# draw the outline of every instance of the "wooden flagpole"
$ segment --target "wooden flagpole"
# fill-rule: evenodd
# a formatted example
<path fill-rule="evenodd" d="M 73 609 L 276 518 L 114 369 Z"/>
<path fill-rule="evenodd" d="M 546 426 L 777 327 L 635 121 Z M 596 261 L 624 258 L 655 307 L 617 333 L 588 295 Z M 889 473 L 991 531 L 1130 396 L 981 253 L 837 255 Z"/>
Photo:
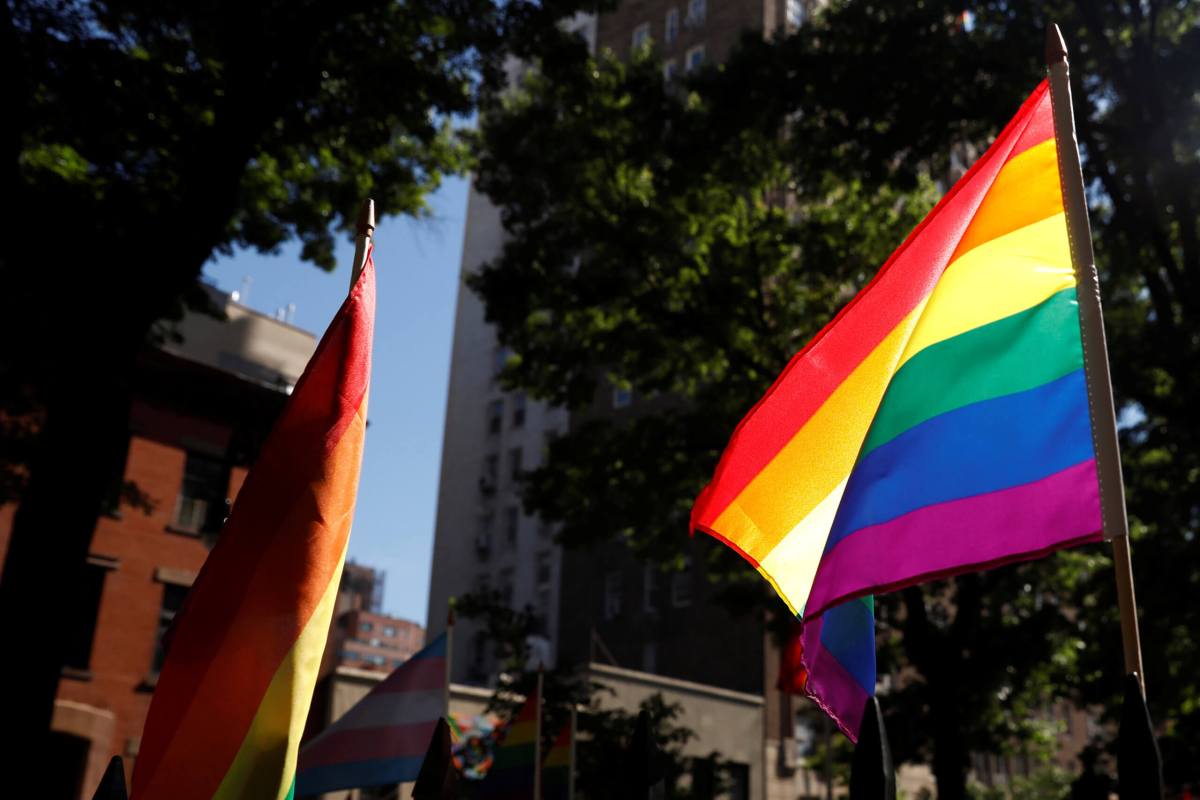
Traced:
<path fill-rule="evenodd" d="M 361 206 L 356 225 L 355 253 L 353 258 L 350 282 L 350 291 L 354 288 L 365 264 L 368 243 L 372 240 L 376 225 L 375 216 L 375 209 L 373 199 L 367 197 Z"/>
<path fill-rule="evenodd" d="M 1099 289 L 1073 117 L 1067 49 L 1058 26 L 1052 22 L 1047 28 L 1046 58 L 1062 192 L 1072 260 L 1076 278 L 1085 372 L 1099 482 L 1103 533 L 1112 544 L 1126 673 L 1136 673 L 1144 695 L 1144 674 L 1140 644 L 1117 431 Z"/>

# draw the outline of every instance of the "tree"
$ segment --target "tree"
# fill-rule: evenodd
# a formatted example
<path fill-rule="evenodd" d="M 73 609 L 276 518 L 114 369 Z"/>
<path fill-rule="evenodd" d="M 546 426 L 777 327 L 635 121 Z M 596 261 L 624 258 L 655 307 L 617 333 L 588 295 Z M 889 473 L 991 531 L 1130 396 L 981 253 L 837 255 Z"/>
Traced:
<path fill-rule="evenodd" d="M 0 589 L 0 625 L 25 655 L 5 661 L 1 682 L 14 689 L 9 724 L 22 732 L 14 759 L 34 764 L 48 727 L 63 654 L 51 620 L 66 620 L 100 505 L 126 446 L 130 383 L 137 355 L 159 323 L 202 301 L 196 282 L 207 259 L 243 246 L 273 252 L 286 241 L 300 239 L 302 259 L 331 270 L 334 232 L 348 230 L 363 196 L 373 195 L 382 214 L 423 214 L 425 197 L 445 173 L 463 170 L 467 156 L 453 121 L 472 112 L 479 95 L 498 83 L 505 54 L 572 46 L 553 24 L 572 3 L 417 0 L 403 3 L 357 0 L 248 3 L 126 0 L 68 3 L 16 0 L 0 7 L 0 45 L 6 77 L 3 184 L 10 224 L 0 252 L 0 322 L 6 347 L 0 365 L 0 433 L 5 437 L 0 477 L 5 501 L 20 496 Z"/>
<path fill-rule="evenodd" d="M 498 204 L 509 238 L 501 254 L 470 279 L 503 343 L 516 353 L 504 377 L 531 394 L 582 411 L 606 380 L 658 398 L 627 425 L 589 418 L 551 445 L 548 461 L 530 475 L 524 493 L 527 510 L 562 523 L 563 544 L 576 547 L 620 535 L 644 558 L 674 559 L 692 499 L 709 476 L 729 433 L 795 351 L 864 283 L 932 204 L 932 177 L 944 175 L 952 148 L 984 145 L 1042 75 L 1041 44 L 1050 12 L 1037 2 L 973 3 L 970 23 L 960 21 L 961 3 L 919 4 L 835 3 L 795 36 L 768 42 L 749 37 L 728 61 L 681 86 L 664 86 L 653 62 L 546 58 L 520 91 L 482 117 L 478 185 Z M 1054 13 L 1071 40 L 1073 77 L 1123 429 L 1130 508 L 1137 550 L 1152 708 L 1180 732 L 1196 726 L 1196 684 L 1186 667 L 1197 655 L 1190 609 L 1176 608 L 1175 591 L 1153 591 L 1152 575 L 1174 575 L 1180 592 L 1200 579 L 1190 543 L 1199 521 L 1195 435 L 1197 319 L 1191 309 L 1197 230 L 1197 14 L 1193 6 L 1152 3 L 1055 5 Z M 1092 548 L 881 598 L 881 662 L 917 676 L 887 701 L 905 723 L 894 744 L 899 758 L 933 758 L 941 798 L 965 797 L 969 751 L 1002 749 L 1036 734 L 1025 722 L 1033 709 L 1056 697 L 1110 703 L 1119 691 L 1118 632 L 1107 553 Z M 1167 736 L 1168 775 L 1191 775 L 1195 737 Z"/>
<path fill-rule="evenodd" d="M 576 789 L 581 797 L 598 800 L 626 795 L 623 771 L 614 766 L 624 764 L 638 714 L 606 706 L 605 700 L 613 690 L 580 674 L 571 664 L 560 667 L 543 673 L 543 721 L 541 746 L 545 752 L 569 719 L 569 709 L 574 705 L 578 710 L 576 760 Z M 467 594 L 455 603 L 456 614 L 480 624 L 483 643 L 491 647 L 499 670 L 497 687 L 488 705 L 488 711 L 511 719 L 528 693 L 535 691 L 538 672 L 531 660 L 530 639 L 538 630 L 538 619 L 531 608 L 513 609 L 504 603 L 499 592 L 493 590 Z M 717 752 L 711 753 L 700 766 L 683 754 L 683 747 L 696 735 L 677 721 L 683 710 L 679 704 L 667 702 L 659 692 L 647 697 L 638 708 L 648 714 L 651 734 L 661 757 L 669 798 L 708 800 L 723 786 L 725 765 Z M 686 773 L 712 776 L 712 784 L 704 787 L 680 781 Z"/>

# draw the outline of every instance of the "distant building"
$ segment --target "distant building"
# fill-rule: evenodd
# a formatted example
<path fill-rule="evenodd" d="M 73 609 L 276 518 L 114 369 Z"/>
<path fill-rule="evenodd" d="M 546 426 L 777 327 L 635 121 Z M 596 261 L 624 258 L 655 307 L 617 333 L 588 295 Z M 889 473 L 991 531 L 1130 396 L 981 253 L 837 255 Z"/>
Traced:
<path fill-rule="evenodd" d="M 183 341 L 147 350 L 140 359 L 135 380 L 124 480 L 134 483 L 150 504 L 143 509 L 114 494 L 108 509 L 97 522 L 88 559 L 88 578 L 76 600 L 86 624 L 62 632 L 69 642 L 69 658 L 60 682 L 52 724 L 55 751 L 45 775 L 46 798 L 90 798 L 112 754 L 123 756 L 129 769 L 137 755 L 143 723 L 164 655 L 162 638 L 217 537 L 225 516 L 265 438 L 314 349 L 313 335 L 244 307 L 211 289 L 211 298 L 227 319 L 189 313 L 177 327 Z M 7 549 L 13 510 L 0 508 L 0 554 Z"/>

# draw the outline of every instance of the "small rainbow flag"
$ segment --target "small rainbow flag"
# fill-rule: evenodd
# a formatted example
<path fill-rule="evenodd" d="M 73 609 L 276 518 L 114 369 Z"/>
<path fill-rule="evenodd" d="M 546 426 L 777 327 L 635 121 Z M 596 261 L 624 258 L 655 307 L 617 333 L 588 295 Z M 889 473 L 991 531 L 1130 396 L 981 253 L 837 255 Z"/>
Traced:
<path fill-rule="evenodd" d="M 241 490 L 227 522 L 177 618 L 174 634 L 151 702 L 134 771 L 132 796 L 138 800 L 177 800 L 221 798 L 286 798 L 292 795 L 299 746 L 327 636 L 353 517 L 364 440 L 375 300 L 375 271 L 369 249 L 364 269 L 312 357 Z"/>
<path fill-rule="evenodd" d="M 535 691 L 524 702 L 513 719 L 496 751 L 492 766 L 475 796 L 480 800 L 531 800 L 535 794 L 535 785 L 540 759 L 540 691 Z"/>
<path fill-rule="evenodd" d="M 304 745 L 300 751 L 296 784 L 296 797 L 305 797 L 338 790 L 398 783 L 416 780 L 439 717 L 445 713 L 448 681 L 448 657 L 447 634 L 443 633 L 393 672 L 329 727 Z"/>
<path fill-rule="evenodd" d="M 554 741 L 545 758 L 542 769 L 542 800 L 570 800 L 572 787 L 574 715 L 572 710 L 572 719 L 566 723 Z"/>
<path fill-rule="evenodd" d="M 988 150 L 898 249 L 869 284 L 799 353 L 735 431 L 710 483 L 695 502 L 691 526 L 717 537 L 745 556 L 805 623 L 802 658 L 808 693 L 854 738 L 865 698 L 875 690 L 872 594 L 943 576 L 1041 556 L 1057 549 L 1102 539 L 1100 487 L 1072 258 L 1064 207 L 1049 86 L 1042 82 Z"/>

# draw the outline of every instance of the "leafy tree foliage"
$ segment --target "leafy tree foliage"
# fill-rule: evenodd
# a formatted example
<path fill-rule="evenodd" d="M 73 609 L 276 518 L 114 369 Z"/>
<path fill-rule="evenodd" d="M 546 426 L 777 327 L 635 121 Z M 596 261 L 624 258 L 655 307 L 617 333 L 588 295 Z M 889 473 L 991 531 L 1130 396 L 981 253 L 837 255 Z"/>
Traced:
<path fill-rule="evenodd" d="M 39 620 L 68 621 L 98 509 L 123 458 L 134 361 L 159 321 L 178 316 L 183 306 L 204 304 L 196 282 L 207 259 L 243 246 L 274 252 L 285 242 L 299 240 L 303 260 L 332 269 L 334 233 L 348 230 L 363 196 L 372 195 L 382 214 L 419 214 L 443 174 L 464 169 L 467 153 L 452 127 L 500 77 L 506 53 L 550 52 L 570 45 L 553 23 L 575 9 L 570 1 L 416 0 L 304 0 L 254 3 L 116 0 L 15 0 L 0 5 L 0 62 L 4 68 L 1 184 L 9 222 L 0 249 L 0 333 L 6 345 L 0 360 L 0 500 L 20 498 L 0 589 L 0 625 L 27 655 L 6 660 L 0 682 L 22 689 L 10 710 L 13 727 L 33 733 L 47 730 L 62 659 L 62 639 Z M 36 750 L 44 739 L 30 734 L 18 744 Z M 65 590 L 45 591 L 52 574 Z"/>
<path fill-rule="evenodd" d="M 1200 32 L 1194 4 L 1137 3 L 972 2 L 970 24 L 961 22 L 962 3 L 834 3 L 795 36 L 767 42 L 748 37 L 726 63 L 680 85 L 665 85 L 651 60 L 620 64 L 610 55 L 542 59 L 541 69 L 482 119 L 478 184 L 499 207 L 510 237 L 501 255 L 471 279 L 503 341 L 517 353 L 505 375 L 510 384 L 577 411 L 581 422 L 551 447 L 549 460 L 530 476 L 524 496 L 530 511 L 561 522 L 563 542 L 578 547 L 619 535 L 646 559 L 674 560 L 692 499 L 708 478 L 730 431 L 796 350 L 863 284 L 930 206 L 954 152 L 979 152 L 1042 75 L 1041 46 L 1052 13 L 1070 39 L 1076 107 L 1118 394 L 1152 711 L 1164 723 L 1168 781 L 1197 778 L 1196 610 L 1181 602 L 1200 579 L 1193 543 L 1200 520 L 1200 429 L 1194 420 L 1200 323 L 1194 304 L 1198 264 Z M 969 751 L 1006 749 L 1037 741 L 1036 713 L 1057 697 L 1110 704 L 1118 695 L 1121 665 L 1112 576 L 1106 548 L 1092 547 L 1036 562 L 917 588 L 880 600 L 881 667 L 906 675 L 887 700 L 898 757 L 933 761 L 942 798 L 964 798 Z M 587 413 L 594 396 L 608 384 L 626 385 L 644 400 L 632 421 L 616 422 Z M 743 582 L 749 571 L 726 562 Z"/>

